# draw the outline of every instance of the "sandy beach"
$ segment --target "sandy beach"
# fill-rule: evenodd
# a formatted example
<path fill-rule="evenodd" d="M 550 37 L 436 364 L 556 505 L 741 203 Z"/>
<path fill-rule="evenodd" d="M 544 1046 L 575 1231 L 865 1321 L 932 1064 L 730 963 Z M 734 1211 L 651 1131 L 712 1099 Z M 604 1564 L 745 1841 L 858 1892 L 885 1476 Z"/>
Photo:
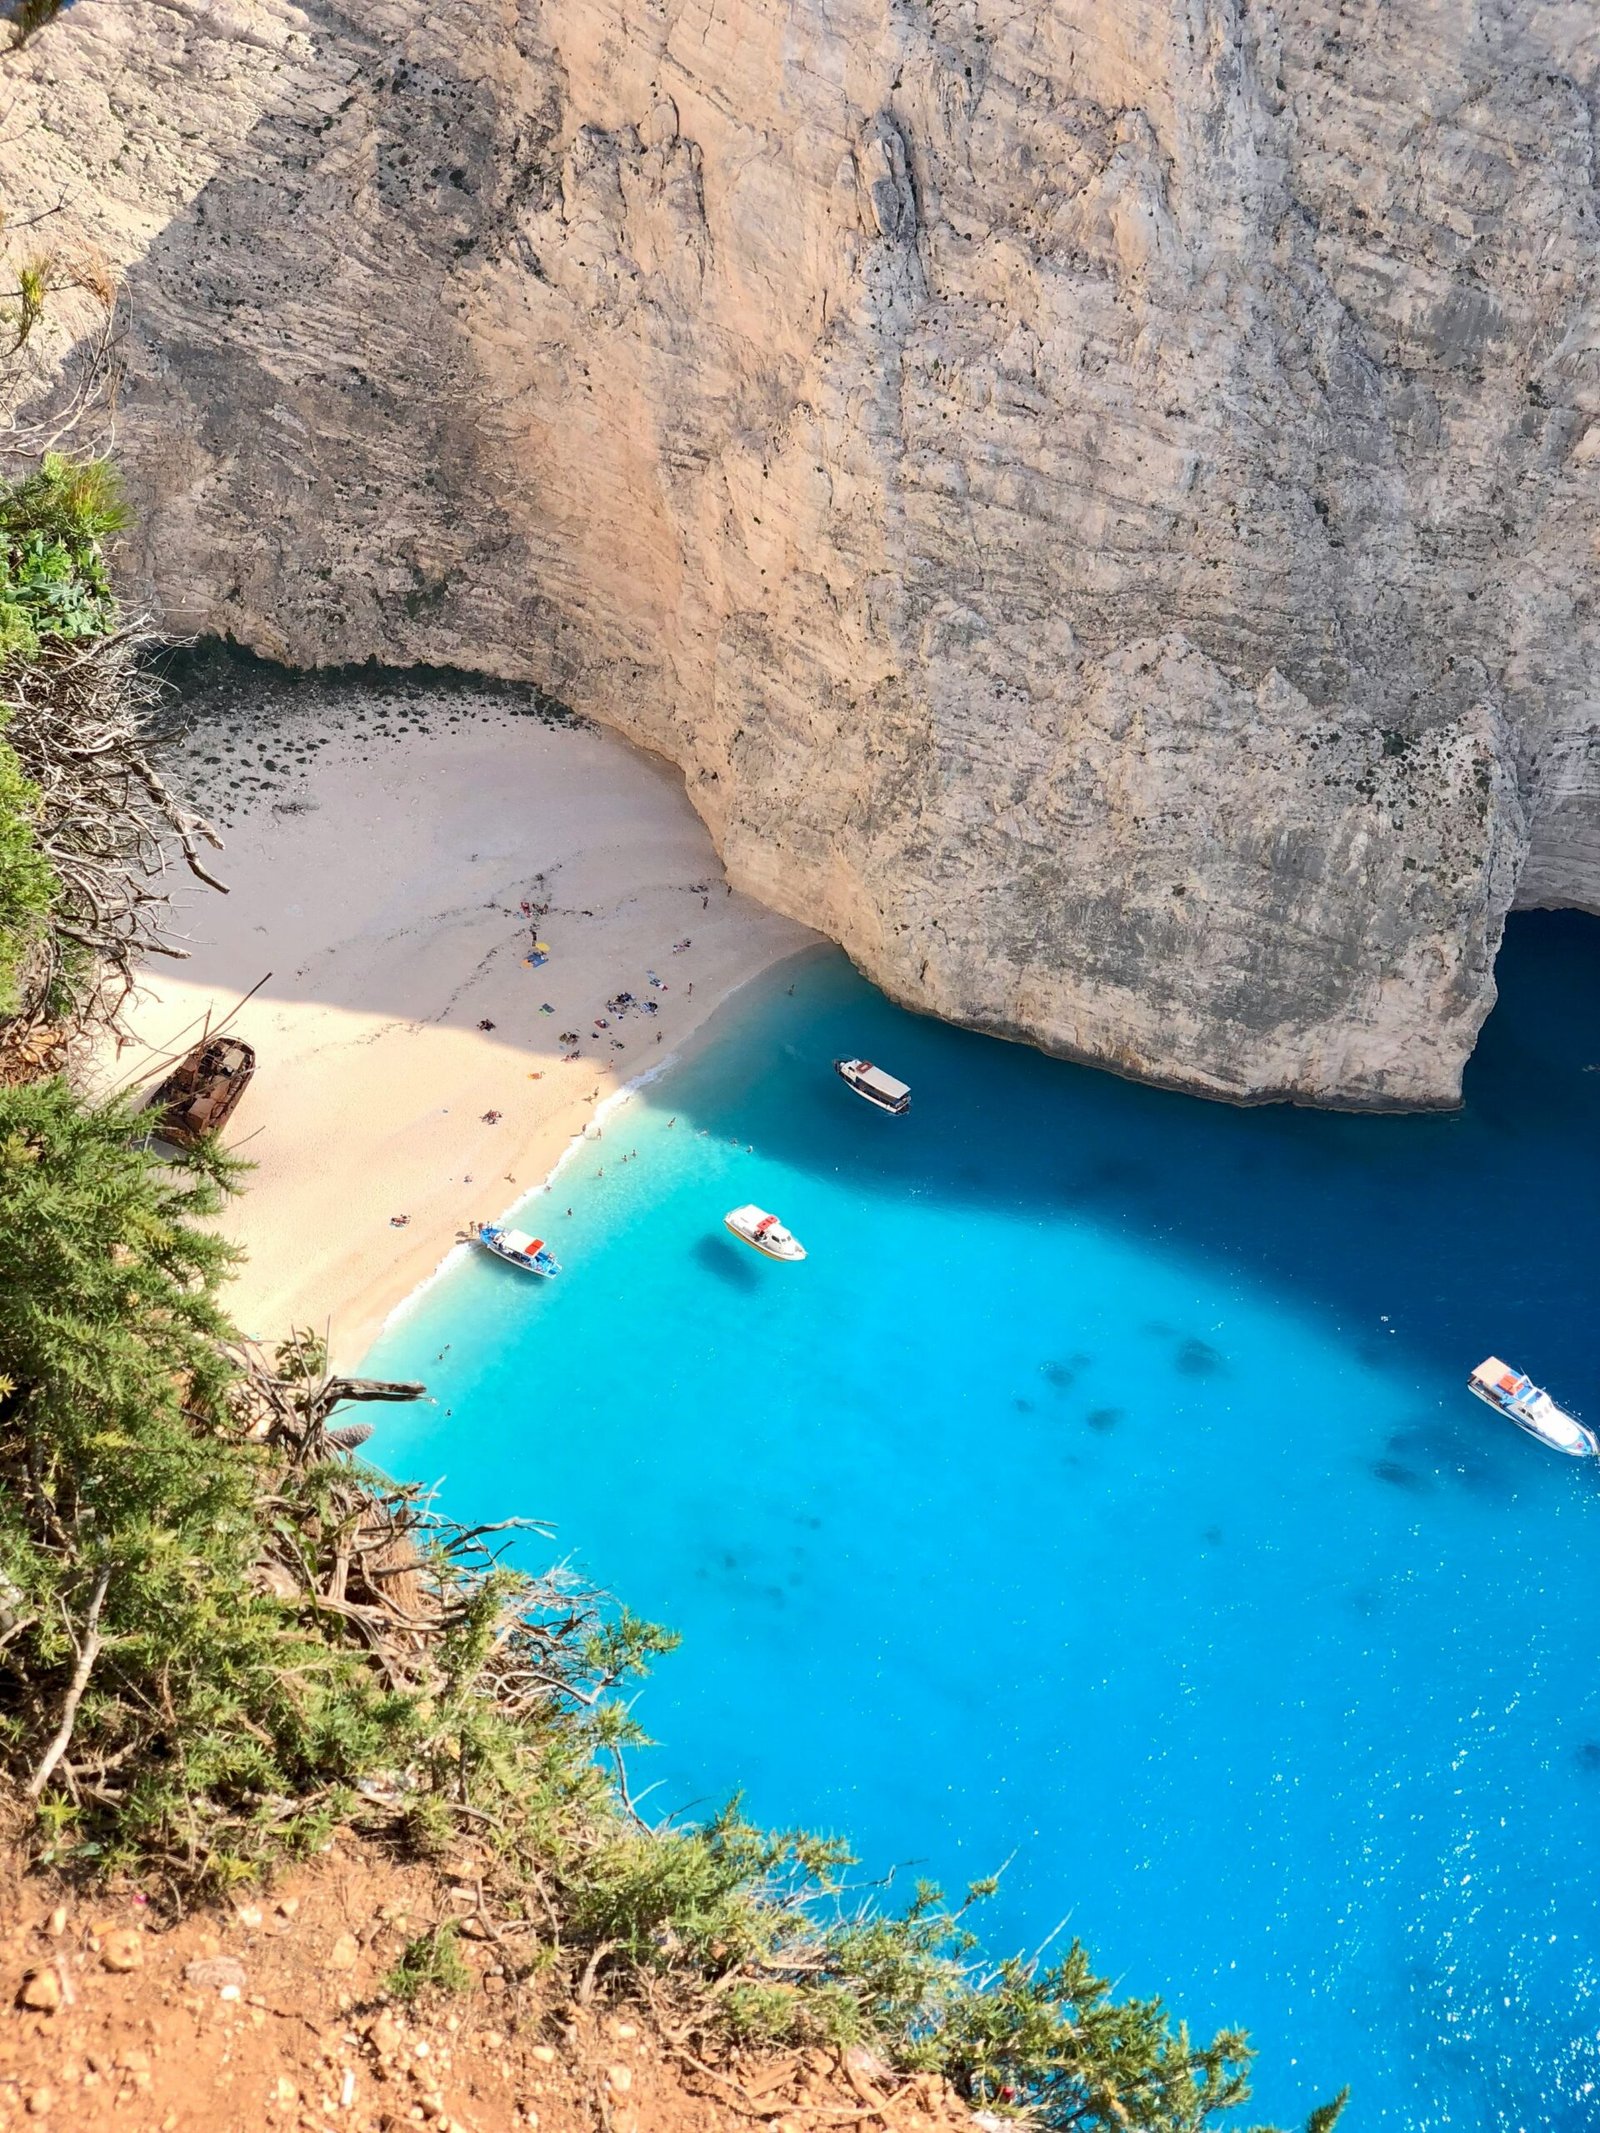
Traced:
<path fill-rule="evenodd" d="M 229 896 L 186 883 L 174 898 L 190 961 L 153 964 L 130 1019 L 136 1038 L 104 1072 L 106 1082 L 144 1079 L 161 1053 L 180 1052 L 265 978 L 228 1027 L 257 1048 L 258 1070 L 224 1137 L 256 1170 L 221 1225 L 249 1254 L 229 1297 L 244 1330 L 268 1340 L 299 1324 L 329 1329 L 336 1361 L 352 1367 L 391 1310 L 438 1266 L 470 1219 L 496 1216 L 543 1179 L 606 1096 L 667 1059 L 732 990 L 816 937 L 731 892 L 674 770 L 604 732 L 531 714 L 503 693 L 299 683 L 193 708 L 193 730 L 164 757 L 167 773 L 219 822 L 227 848 L 214 863 Z M 623 991 L 656 1009 L 609 1014 L 606 1003 Z M 548 944 L 548 962 L 530 963 L 535 940 Z"/>

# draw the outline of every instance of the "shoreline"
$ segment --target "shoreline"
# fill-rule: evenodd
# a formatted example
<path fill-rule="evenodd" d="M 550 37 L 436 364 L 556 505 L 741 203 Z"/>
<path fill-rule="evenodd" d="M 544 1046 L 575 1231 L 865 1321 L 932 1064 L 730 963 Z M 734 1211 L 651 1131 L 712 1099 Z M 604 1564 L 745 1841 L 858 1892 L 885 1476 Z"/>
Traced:
<path fill-rule="evenodd" d="M 819 938 L 784 951 L 731 986 L 687 1031 L 680 1045 L 660 1060 L 602 1096 L 570 1136 L 549 1170 L 491 1218 L 498 1223 L 508 1223 L 546 1192 L 591 1139 L 591 1129 L 604 1124 L 642 1091 L 690 1060 L 707 1043 L 714 1020 L 740 996 L 784 966 L 826 951 L 833 945 Z M 456 1238 L 431 1271 L 392 1305 L 368 1338 L 366 1353 L 398 1326 L 434 1287 L 469 1256 L 470 1240 Z"/>
<path fill-rule="evenodd" d="M 732 993 L 818 938 L 733 892 L 675 770 L 617 737 L 565 718 L 522 714 L 495 693 L 309 687 L 301 678 L 291 691 L 265 686 L 240 722 L 238 696 L 187 704 L 187 736 L 161 753 L 164 774 L 223 829 L 225 898 L 186 883 L 173 900 L 192 959 L 145 976 L 130 1019 L 135 1036 L 99 1068 L 103 1087 L 135 1081 L 229 1013 L 264 973 L 272 975 L 227 1025 L 257 1050 L 257 1069 L 224 1140 L 257 1168 L 217 1226 L 248 1253 L 224 1301 L 245 1332 L 270 1344 L 298 1325 L 327 1331 L 333 1367 L 356 1368 L 386 1323 L 451 1264 L 468 1222 L 530 1199 L 580 1144 L 597 1111 L 669 1067 Z M 620 1018 L 606 1008 L 624 990 L 636 1001 Z M 549 943 L 548 962 L 529 962 L 535 939 Z"/>

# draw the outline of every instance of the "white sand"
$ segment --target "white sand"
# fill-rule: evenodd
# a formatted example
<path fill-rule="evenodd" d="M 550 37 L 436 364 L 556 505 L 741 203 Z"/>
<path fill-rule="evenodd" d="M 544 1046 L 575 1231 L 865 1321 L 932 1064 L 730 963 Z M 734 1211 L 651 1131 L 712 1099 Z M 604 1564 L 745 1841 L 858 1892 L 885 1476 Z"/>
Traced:
<path fill-rule="evenodd" d="M 331 1327 L 334 1354 L 345 1368 L 357 1362 L 387 1314 L 438 1265 L 470 1218 L 495 1216 L 543 1177 L 606 1094 L 666 1059 L 733 988 L 816 937 L 728 891 L 710 843 L 673 770 L 609 735 L 514 715 L 493 697 L 409 705 L 428 730 L 379 733 L 365 692 L 301 689 L 254 712 L 246 730 L 213 714 L 170 762 L 174 780 L 232 817 L 217 868 L 230 896 L 185 888 L 178 899 L 193 960 L 157 965 L 131 1019 L 138 1038 L 111 1070 L 118 1079 L 147 1071 L 150 1047 L 181 1050 L 270 970 L 270 981 L 228 1026 L 257 1049 L 258 1069 L 224 1138 L 258 1167 L 222 1227 L 250 1253 L 229 1300 L 244 1330 L 269 1339 L 298 1324 Z M 243 760 L 293 763 L 286 750 L 339 724 L 309 775 L 296 769 L 251 798 L 227 788 Z M 596 1033 L 606 1000 L 624 988 L 660 1007 Z M 532 969 L 522 899 L 551 905 L 537 926 L 552 960 Z M 559 1032 L 581 1031 L 581 1059 L 563 1064 Z"/>

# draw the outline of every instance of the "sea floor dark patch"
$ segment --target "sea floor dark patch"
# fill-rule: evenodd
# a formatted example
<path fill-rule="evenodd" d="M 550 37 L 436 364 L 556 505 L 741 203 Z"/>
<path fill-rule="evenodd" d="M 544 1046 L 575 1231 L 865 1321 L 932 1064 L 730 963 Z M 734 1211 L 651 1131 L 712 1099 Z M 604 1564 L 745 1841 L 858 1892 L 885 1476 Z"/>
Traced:
<path fill-rule="evenodd" d="M 1175 1359 L 1175 1368 L 1182 1375 L 1194 1378 L 1204 1378 L 1222 1374 L 1226 1368 L 1226 1358 L 1212 1345 L 1196 1336 L 1184 1339 Z"/>
<path fill-rule="evenodd" d="M 1371 1469 L 1373 1476 L 1389 1485 L 1414 1493 L 1427 1493 L 1432 1485 L 1428 1477 L 1397 1460 L 1385 1458 L 1372 1462 Z"/>
<path fill-rule="evenodd" d="M 1098 1432 L 1105 1433 L 1115 1429 L 1125 1417 L 1126 1410 L 1115 1405 L 1090 1409 L 1085 1416 L 1087 1425 Z"/>
<path fill-rule="evenodd" d="M 1460 1427 L 1453 1418 L 1440 1415 L 1427 1417 L 1391 1433 L 1385 1449 L 1397 1462 L 1427 1468 L 1433 1480 L 1459 1484 L 1464 1490 L 1494 1500 L 1504 1500 L 1509 1492 L 1504 1467 L 1493 1455 L 1493 1447 L 1487 1434 L 1473 1435 L 1470 1427 Z"/>

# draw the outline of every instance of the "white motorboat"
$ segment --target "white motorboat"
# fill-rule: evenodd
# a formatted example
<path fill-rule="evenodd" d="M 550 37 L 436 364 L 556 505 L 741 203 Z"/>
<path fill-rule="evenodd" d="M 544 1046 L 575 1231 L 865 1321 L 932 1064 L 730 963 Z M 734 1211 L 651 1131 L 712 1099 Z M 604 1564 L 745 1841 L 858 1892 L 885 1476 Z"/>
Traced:
<path fill-rule="evenodd" d="M 834 1069 L 850 1089 L 876 1108 L 894 1114 L 903 1114 L 910 1109 L 911 1093 L 909 1086 L 889 1075 L 869 1061 L 861 1059 L 834 1060 Z"/>
<path fill-rule="evenodd" d="M 477 1223 L 472 1226 L 472 1236 L 492 1253 L 520 1269 L 545 1278 L 554 1278 L 561 1270 L 559 1262 L 543 1241 L 521 1231 L 486 1223 Z"/>
<path fill-rule="evenodd" d="M 1471 1372 L 1467 1385 L 1474 1394 L 1526 1432 L 1556 1451 L 1575 1457 L 1600 1456 L 1600 1441 L 1592 1431 L 1557 1405 L 1548 1393 L 1492 1355 Z"/>
<path fill-rule="evenodd" d="M 805 1249 L 776 1216 L 752 1204 L 730 1210 L 724 1217 L 725 1225 L 732 1234 L 770 1258 L 787 1262 L 803 1261 L 807 1256 Z"/>

